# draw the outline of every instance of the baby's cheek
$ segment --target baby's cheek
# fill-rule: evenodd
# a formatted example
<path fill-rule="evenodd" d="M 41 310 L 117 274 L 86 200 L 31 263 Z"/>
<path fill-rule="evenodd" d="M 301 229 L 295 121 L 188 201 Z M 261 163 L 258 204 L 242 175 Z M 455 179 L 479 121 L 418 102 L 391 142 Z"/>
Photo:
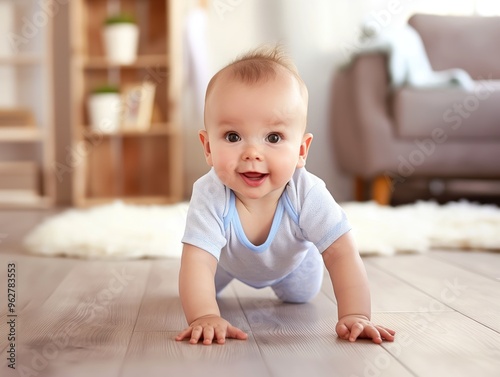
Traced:
<path fill-rule="evenodd" d="M 222 164 L 216 166 L 216 172 L 220 180 L 224 183 L 229 183 L 236 171 L 237 165 L 234 161 L 229 160 Z"/>
<path fill-rule="evenodd" d="M 230 177 L 228 173 L 226 171 L 222 170 L 218 171 L 216 170 L 217 175 L 222 182 L 227 185 L 230 179 Z"/>

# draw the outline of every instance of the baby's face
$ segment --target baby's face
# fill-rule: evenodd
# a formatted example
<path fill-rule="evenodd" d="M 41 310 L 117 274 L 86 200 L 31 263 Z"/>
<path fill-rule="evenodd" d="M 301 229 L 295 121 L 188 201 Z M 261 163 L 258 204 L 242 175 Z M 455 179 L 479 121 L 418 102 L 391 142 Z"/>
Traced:
<path fill-rule="evenodd" d="M 301 93 L 299 85 L 295 78 L 289 74 L 279 72 L 275 78 L 267 81 L 250 84 L 240 82 L 224 75 L 216 82 L 206 101 L 205 120 L 206 131 L 200 131 L 200 138 L 204 146 L 206 159 L 209 165 L 213 166 L 218 176 L 224 184 L 233 190 L 239 199 L 259 199 L 271 196 L 277 200 L 296 169 L 304 166 L 312 136 L 304 133 L 306 125 L 307 101 Z"/>

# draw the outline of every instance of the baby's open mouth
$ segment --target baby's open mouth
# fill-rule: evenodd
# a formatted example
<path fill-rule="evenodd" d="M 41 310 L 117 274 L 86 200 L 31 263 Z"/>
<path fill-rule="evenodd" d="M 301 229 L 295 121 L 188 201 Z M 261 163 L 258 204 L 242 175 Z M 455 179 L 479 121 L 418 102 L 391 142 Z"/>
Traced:
<path fill-rule="evenodd" d="M 264 182 L 268 175 L 268 174 L 264 173 L 254 172 L 243 172 L 245 173 L 240 173 L 240 175 L 245 182 L 249 185 L 254 187 L 258 186 Z"/>
<path fill-rule="evenodd" d="M 246 173 L 241 173 L 243 176 L 251 180 L 259 180 L 267 176 L 267 174 L 255 172 L 244 172 Z"/>

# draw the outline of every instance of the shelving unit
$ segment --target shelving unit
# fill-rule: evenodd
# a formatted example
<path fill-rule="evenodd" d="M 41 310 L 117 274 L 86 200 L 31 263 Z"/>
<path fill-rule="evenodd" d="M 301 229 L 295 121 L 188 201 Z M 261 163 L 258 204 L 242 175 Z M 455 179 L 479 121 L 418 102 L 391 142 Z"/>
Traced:
<path fill-rule="evenodd" d="M 182 200 L 182 160 L 180 118 L 181 51 L 180 47 L 179 2 L 174 0 L 71 0 L 70 5 L 72 54 L 71 58 L 72 80 L 72 119 L 73 139 L 71 148 L 73 165 L 73 203 L 78 206 L 87 206 L 106 203 L 116 200 L 140 204 L 164 204 Z M 147 80 L 155 85 L 155 97 L 152 124 L 147 131 L 122 131 L 107 133 L 94 130 L 90 127 L 87 103 L 90 92 L 97 87 L 104 84 L 116 85 L 122 89 L 130 84 L 140 84 Z M 105 18 L 117 12 L 122 12 L 134 15 L 140 30 L 138 58 L 132 64 L 110 64 L 105 55 L 102 33 Z"/>
<path fill-rule="evenodd" d="M 28 0 L 0 0 L 0 76 L 0 208 L 47 208 L 55 203 L 56 176 L 54 172 L 54 133 L 52 35 L 52 18 L 49 13 L 50 9 L 49 0 L 32 1 Z M 29 114 L 29 120 L 17 122 L 12 124 L 2 119 L 2 115 L 15 112 Z"/>

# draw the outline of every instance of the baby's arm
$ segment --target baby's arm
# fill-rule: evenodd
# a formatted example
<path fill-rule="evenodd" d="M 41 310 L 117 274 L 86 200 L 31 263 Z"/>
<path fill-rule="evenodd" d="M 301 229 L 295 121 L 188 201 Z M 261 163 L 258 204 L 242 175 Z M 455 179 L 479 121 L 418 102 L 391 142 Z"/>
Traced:
<path fill-rule="evenodd" d="M 366 272 L 362 261 L 356 248 L 352 235 L 348 232 L 335 241 L 330 247 L 323 252 L 323 260 L 330 275 L 338 305 L 338 322 L 336 328 L 337 333 L 341 338 L 355 341 L 358 337 L 365 338 L 370 338 L 376 343 L 381 343 L 383 339 L 391 341 L 394 340 L 395 331 L 371 323 L 371 307 L 370 292 Z"/>
<path fill-rule="evenodd" d="M 176 336 L 176 340 L 182 340 L 189 337 L 191 343 L 196 344 L 199 340 L 203 338 L 203 344 L 211 344 L 214 339 L 220 344 L 224 343 L 226 337 L 231 338 L 246 339 L 247 335 L 241 330 L 233 326 L 221 317 L 218 305 L 216 301 L 216 296 L 214 278 L 217 267 L 217 260 L 209 253 L 197 247 L 184 243 L 179 280 L 179 292 L 185 316 L 189 326 Z"/>

